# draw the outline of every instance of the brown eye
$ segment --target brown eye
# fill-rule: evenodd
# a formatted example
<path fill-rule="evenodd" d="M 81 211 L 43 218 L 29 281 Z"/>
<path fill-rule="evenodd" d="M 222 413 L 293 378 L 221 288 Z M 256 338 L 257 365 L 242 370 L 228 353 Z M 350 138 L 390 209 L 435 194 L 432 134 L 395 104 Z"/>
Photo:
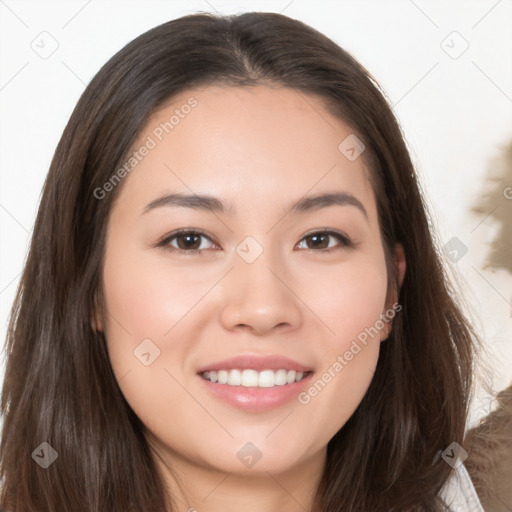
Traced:
<path fill-rule="evenodd" d="M 189 249 L 198 250 L 201 244 L 201 239 L 202 235 L 186 234 L 184 235 L 180 235 L 176 237 L 178 248 L 184 250 Z"/>
<path fill-rule="evenodd" d="M 209 249 L 208 243 L 214 245 L 210 238 L 205 234 L 199 231 L 183 230 L 171 234 L 161 241 L 158 245 L 172 251 L 191 254 L 197 253 L 201 254 L 203 250 Z"/>
<path fill-rule="evenodd" d="M 350 239 L 345 235 L 341 233 L 333 231 L 319 231 L 306 235 L 301 241 L 300 246 L 305 240 L 305 246 L 299 248 L 311 249 L 325 252 L 329 252 L 334 249 L 346 247 L 350 247 L 352 245 Z M 338 243 L 332 243 L 333 240 L 337 240 Z"/>
<path fill-rule="evenodd" d="M 329 247 L 330 235 L 322 234 L 314 234 L 304 238 L 307 242 L 308 248 L 325 249 Z"/>

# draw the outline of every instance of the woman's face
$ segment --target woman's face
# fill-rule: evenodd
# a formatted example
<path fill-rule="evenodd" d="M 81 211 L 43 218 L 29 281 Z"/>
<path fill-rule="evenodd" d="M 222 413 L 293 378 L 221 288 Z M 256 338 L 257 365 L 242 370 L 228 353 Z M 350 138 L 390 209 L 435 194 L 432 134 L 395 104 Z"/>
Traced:
<path fill-rule="evenodd" d="M 125 398 L 147 428 L 148 438 L 168 462 L 177 461 L 237 473 L 282 472 L 304 464 L 321 464 L 327 443 L 352 415 L 368 388 L 378 359 L 380 341 L 387 336 L 391 322 L 381 320 L 391 305 L 386 304 L 387 276 L 374 196 L 357 142 L 349 126 L 327 113 L 318 99 L 288 89 L 259 86 L 251 89 L 210 87 L 185 93 L 151 117 L 133 148 L 139 154 L 132 170 L 125 178 L 109 219 L 103 275 L 104 307 L 95 324 L 105 332 L 112 366 Z M 175 236 L 177 230 L 190 232 Z"/>

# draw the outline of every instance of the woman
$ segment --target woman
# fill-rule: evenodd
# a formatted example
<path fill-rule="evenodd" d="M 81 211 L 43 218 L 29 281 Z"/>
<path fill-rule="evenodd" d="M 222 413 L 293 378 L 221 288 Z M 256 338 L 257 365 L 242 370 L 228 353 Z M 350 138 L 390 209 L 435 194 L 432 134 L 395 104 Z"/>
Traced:
<path fill-rule="evenodd" d="M 300 22 L 278 14 L 248 13 L 228 18 L 203 14 L 183 17 L 150 30 L 126 46 L 102 68 L 84 92 L 59 143 L 45 186 L 28 258 L 13 310 L 8 338 L 8 358 L 2 398 L 4 425 L 0 471 L 3 479 L 1 502 L 5 510 L 181 510 L 436 511 L 470 507 L 481 510 L 464 467 L 464 436 L 476 337 L 456 304 L 432 236 L 414 171 L 396 120 L 371 76 L 348 54 L 323 35 Z"/>

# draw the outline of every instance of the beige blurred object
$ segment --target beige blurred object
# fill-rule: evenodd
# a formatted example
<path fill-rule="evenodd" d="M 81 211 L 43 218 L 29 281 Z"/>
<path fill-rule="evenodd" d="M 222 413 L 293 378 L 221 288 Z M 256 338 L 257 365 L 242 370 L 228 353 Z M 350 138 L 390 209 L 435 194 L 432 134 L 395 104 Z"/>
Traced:
<path fill-rule="evenodd" d="M 498 223 L 499 229 L 491 244 L 490 251 L 484 269 L 507 269 L 512 275 L 512 141 L 503 150 L 502 154 L 489 167 L 487 179 L 490 186 L 473 208 L 473 212 L 482 215 L 487 215 Z"/>
<path fill-rule="evenodd" d="M 497 395 L 497 400 L 500 406 L 484 419 L 480 425 L 468 432 L 464 446 L 468 453 L 468 457 L 464 463 L 467 470 L 470 475 L 483 507 L 486 512 L 504 512 L 512 509 L 512 386 L 510 386 Z"/>
<path fill-rule="evenodd" d="M 479 425 L 468 432 L 464 445 L 469 455 L 465 465 L 472 479 L 483 506 L 486 512 L 495 512 L 512 511 L 512 384 L 496 396 L 498 407 L 481 421 Z M 512 142 L 504 148 L 502 155 L 494 161 L 488 173 L 489 187 L 472 211 L 479 214 L 488 214 L 498 223 L 498 230 L 491 244 L 489 254 L 486 260 L 485 269 L 505 269 L 512 274 Z"/>

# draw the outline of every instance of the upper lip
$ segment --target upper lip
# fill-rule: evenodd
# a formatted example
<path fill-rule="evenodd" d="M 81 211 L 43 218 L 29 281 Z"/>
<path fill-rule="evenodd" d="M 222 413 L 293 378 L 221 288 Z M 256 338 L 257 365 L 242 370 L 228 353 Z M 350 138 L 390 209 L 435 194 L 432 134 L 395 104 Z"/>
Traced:
<path fill-rule="evenodd" d="M 237 369 L 251 369 L 256 371 L 285 369 L 286 370 L 294 370 L 298 372 L 311 372 L 312 368 L 299 363 L 287 357 L 275 354 L 266 356 L 256 355 L 241 355 L 208 364 L 198 369 L 198 373 L 202 373 L 208 371 L 213 371 Z"/>

